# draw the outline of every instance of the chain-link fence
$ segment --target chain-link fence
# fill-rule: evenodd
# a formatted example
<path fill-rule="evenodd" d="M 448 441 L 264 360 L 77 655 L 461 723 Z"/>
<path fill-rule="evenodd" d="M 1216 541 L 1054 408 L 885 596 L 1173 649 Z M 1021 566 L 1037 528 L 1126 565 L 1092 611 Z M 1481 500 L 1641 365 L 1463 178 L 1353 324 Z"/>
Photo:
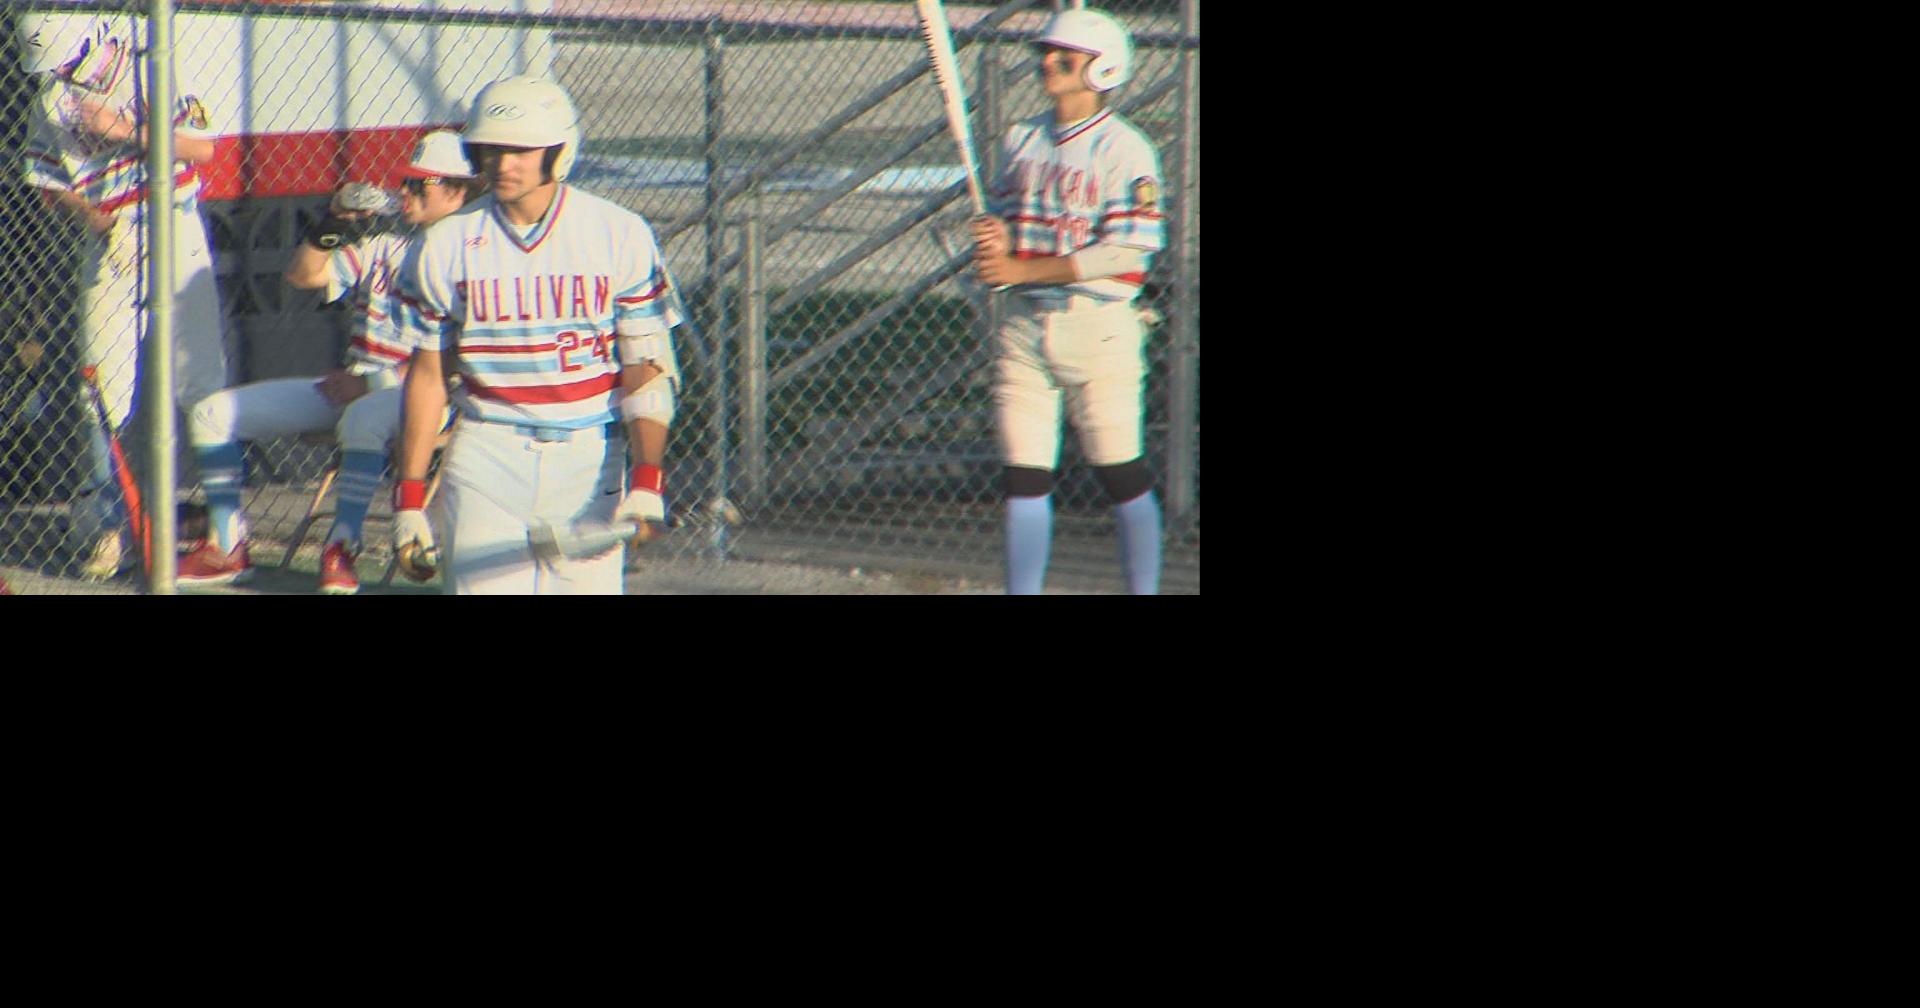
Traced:
<path fill-rule="evenodd" d="M 581 114 L 583 143 L 571 182 L 640 213 L 653 224 L 692 319 L 676 336 L 685 385 L 666 464 L 677 531 L 649 548 L 651 558 L 739 556 L 996 572 L 1002 531 L 986 350 L 1005 295 L 988 295 L 969 279 L 968 196 L 910 3 L 746 0 L 387 0 L 378 4 L 178 1 L 173 20 L 178 92 L 198 98 L 217 138 L 211 159 L 180 184 L 208 236 L 223 352 L 216 386 L 324 374 L 343 365 L 351 314 L 282 278 L 293 252 L 340 182 L 362 179 L 393 187 L 416 139 L 433 128 L 459 128 L 471 98 L 486 82 L 518 71 L 552 76 L 569 90 Z M 97 402 L 136 382 L 131 353 L 84 353 L 106 331 L 139 323 L 139 283 L 103 292 L 118 238 L 84 211 L 49 204 L 32 162 L 55 155 L 31 128 L 49 107 L 40 82 L 9 59 L 0 93 L 16 166 L 0 189 L 0 265 L 9 297 L 0 307 L 0 572 L 48 591 L 83 590 L 98 526 L 81 521 L 117 473 Z M 1112 101 L 1160 150 L 1170 248 L 1156 259 L 1140 304 L 1162 318 L 1149 341 L 1147 455 L 1167 511 L 1167 590 L 1197 590 L 1199 523 L 1198 328 L 1198 0 L 1114 0 L 1099 7 L 1121 18 L 1136 40 L 1135 74 Z M 245 508 L 256 564 L 314 565 L 340 452 L 331 427 L 246 444 Z M 987 173 L 1008 124 L 1047 110 L 1029 40 L 1060 2 L 1015 0 L 995 6 L 948 5 Z M 1117 577 L 1109 503 L 1068 435 L 1056 493 L 1055 572 Z M 87 182 L 106 197 L 138 190 L 137 149 L 67 160 L 106 175 Z M 107 404 L 129 472 L 148 471 L 142 410 Z M 385 573 L 385 483 L 367 520 L 363 577 Z M 145 48 L 145 4 L 85 5 Z M 205 495 L 183 425 L 176 465 L 182 502 Z M 11 2 L 12 14 L 79 10 L 54 2 Z M 205 340 L 175 386 L 207 372 Z M 103 360 L 91 383 L 81 378 L 84 359 Z"/>

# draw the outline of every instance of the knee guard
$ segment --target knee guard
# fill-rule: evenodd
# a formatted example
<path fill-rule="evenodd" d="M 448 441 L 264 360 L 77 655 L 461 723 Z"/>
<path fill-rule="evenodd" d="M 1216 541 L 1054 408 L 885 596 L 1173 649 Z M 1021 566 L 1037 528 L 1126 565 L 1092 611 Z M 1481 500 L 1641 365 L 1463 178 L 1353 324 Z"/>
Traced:
<path fill-rule="evenodd" d="M 1037 469 L 1025 467 L 1007 466 L 1003 468 L 1003 491 L 1007 497 L 1042 497 L 1051 493 L 1054 485 L 1054 475 L 1051 470 Z"/>
<path fill-rule="evenodd" d="M 1094 472 L 1113 503 L 1122 503 L 1137 498 L 1152 488 L 1153 478 L 1142 457 L 1113 466 L 1095 467 Z"/>
<path fill-rule="evenodd" d="M 664 426 L 670 426 L 676 409 L 676 400 L 672 376 L 661 373 L 626 395 L 621 401 L 620 410 L 623 421 L 628 422 L 641 419 L 652 420 Z"/>

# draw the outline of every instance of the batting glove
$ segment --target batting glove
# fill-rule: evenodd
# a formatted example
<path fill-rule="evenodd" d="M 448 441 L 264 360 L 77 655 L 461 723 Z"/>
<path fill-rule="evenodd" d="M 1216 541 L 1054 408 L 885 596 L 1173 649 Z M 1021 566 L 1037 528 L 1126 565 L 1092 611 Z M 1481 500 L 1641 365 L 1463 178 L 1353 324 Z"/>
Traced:
<path fill-rule="evenodd" d="M 432 577 L 437 567 L 437 553 L 431 528 L 424 512 L 425 483 L 421 480 L 398 480 L 395 487 L 394 502 L 395 509 L 392 527 L 392 546 L 404 572 L 413 580 L 424 581 Z"/>
<path fill-rule="evenodd" d="M 661 467 L 641 463 L 633 468 L 631 479 L 631 488 L 620 504 L 614 515 L 614 521 L 634 521 L 639 528 L 630 544 L 636 547 L 650 540 L 666 525 L 666 512 L 664 501 L 664 476 Z"/>

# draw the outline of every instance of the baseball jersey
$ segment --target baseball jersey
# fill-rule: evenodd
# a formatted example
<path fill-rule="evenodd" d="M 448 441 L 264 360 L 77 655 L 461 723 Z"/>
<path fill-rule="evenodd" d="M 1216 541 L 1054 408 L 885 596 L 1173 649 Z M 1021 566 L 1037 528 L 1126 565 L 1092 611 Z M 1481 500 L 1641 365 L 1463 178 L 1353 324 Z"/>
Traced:
<path fill-rule="evenodd" d="M 397 275 L 406 254 L 419 232 L 417 228 L 409 227 L 400 232 L 370 234 L 353 243 L 336 248 L 330 256 L 325 298 L 329 303 L 351 293 L 352 333 L 347 352 L 347 369 L 351 374 L 364 375 L 397 367 L 411 358 L 412 343 L 402 330 L 403 313 L 398 302 Z"/>
<path fill-rule="evenodd" d="M 641 216 L 600 197 L 562 183 L 545 218 L 529 230 L 509 223 L 490 193 L 429 227 L 410 252 L 399 278 L 405 324 L 413 346 L 454 355 L 449 367 L 463 378 L 453 402 L 463 415 L 485 421 L 579 429 L 616 421 L 620 374 L 616 334 L 664 333 L 683 322 L 670 297 L 663 260 L 650 225 Z"/>
<path fill-rule="evenodd" d="M 1068 126 L 1057 126 L 1051 111 L 1013 125 L 1003 143 L 999 170 L 989 188 L 989 211 L 1008 222 L 1015 257 L 1067 256 L 1098 242 L 1146 250 L 1149 265 L 1152 254 L 1166 247 L 1166 231 L 1158 200 L 1159 166 L 1153 146 L 1138 129 L 1110 110 L 1103 110 L 1088 119 Z M 1042 304 L 1066 302 L 1067 295 L 1085 294 L 1103 301 L 1127 301 L 1137 296 L 1146 277 L 1143 271 L 1061 285 L 1019 285 L 1013 289 Z"/>
<path fill-rule="evenodd" d="M 36 188 L 76 192 L 101 211 L 118 213 L 131 206 L 137 215 L 147 196 L 147 156 L 135 137 L 120 142 L 106 141 L 81 131 L 82 102 L 94 102 L 128 113 L 137 124 L 148 121 L 144 90 L 145 62 L 129 59 L 113 69 L 111 87 L 102 94 L 57 78 L 50 78 L 36 101 L 27 143 L 23 150 L 24 182 Z M 171 119 L 178 135 L 214 140 L 208 112 L 191 83 L 182 77 Z M 196 166 L 176 163 L 175 206 L 184 211 L 197 210 L 201 183 Z"/>

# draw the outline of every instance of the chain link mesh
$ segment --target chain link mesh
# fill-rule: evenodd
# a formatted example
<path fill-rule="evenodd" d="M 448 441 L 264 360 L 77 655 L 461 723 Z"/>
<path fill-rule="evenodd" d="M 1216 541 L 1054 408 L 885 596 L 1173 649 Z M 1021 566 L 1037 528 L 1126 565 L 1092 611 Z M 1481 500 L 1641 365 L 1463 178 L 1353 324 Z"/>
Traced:
<path fill-rule="evenodd" d="M 348 313 L 282 280 L 293 250 L 344 181 L 394 185 L 415 140 L 430 128 L 459 128 L 473 93 L 513 71 L 550 75 L 569 90 L 581 114 L 583 149 L 570 181 L 642 214 L 653 224 L 692 319 L 676 336 L 685 385 L 666 464 L 675 531 L 637 558 L 745 555 L 794 561 L 998 572 L 1000 543 L 999 464 L 988 397 L 989 339 L 999 305 L 969 280 L 966 192 L 910 3 L 728 0 L 391 0 L 377 4 L 177 2 L 174 17 L 178 91 L 200 95 L 221 136 L 199 183 L 223 330 L 227 385 L 322 374 L 343 364 Z M 0 96 L 15 162 L 0 190 L 0 340 L 0 574 L 44 592 L 106 590 L 83 579 L 90 556 L 74 516 L 102 480 L 88 441 L 105 438 L 81 370 L 85 334 L 113 310 L 81 295 L 92 263 L 106 252 L 77 216 L 46 205 L 23 167 L 42 80 L 23 73 L 11 36 Z M 1167 590 L 1198 584 L 1198 164 L 1182 165 L 1182 149 L 1198 150 L 1197 32 L 1186 45 L 1178 0 L 1113 0 L 1098 7 L 1120 18 L 1136 39 L 1135 72 L 1113 103 L 1160 148 L 1171 236 L 1139 303 L 1162 319 L 1149 341 L 1147 456 L 1167 505 Z M 1016 0 L 996 6 L 948 5 L 986 173 L 1008 124 L 1047 109 L 1026 41 L 1060 3 Z M 339 456 L 332 429 L 248 443 L 245 506 L 256 564 L 315 564 L 315 522 Z M 1067 435 L 1056 496 L 1055 572 L 1117 576 L 1107 499 Z M 388 510 L 383 488 L 368 518 L 363 571 L 383 571 Z M 205 496 L 183 426 L 176 470 L 182 502 Z M 145 472 L 144 420 L 138 416 L 119 436 L 133 472 Z M 109 16 L 143 33 L 145 4 L 108 4 Z M 9 5 L 15 14 L 78 9 L 29 1 Z M 1195 87 L 1182 88 L 1184 51 Z"/>

